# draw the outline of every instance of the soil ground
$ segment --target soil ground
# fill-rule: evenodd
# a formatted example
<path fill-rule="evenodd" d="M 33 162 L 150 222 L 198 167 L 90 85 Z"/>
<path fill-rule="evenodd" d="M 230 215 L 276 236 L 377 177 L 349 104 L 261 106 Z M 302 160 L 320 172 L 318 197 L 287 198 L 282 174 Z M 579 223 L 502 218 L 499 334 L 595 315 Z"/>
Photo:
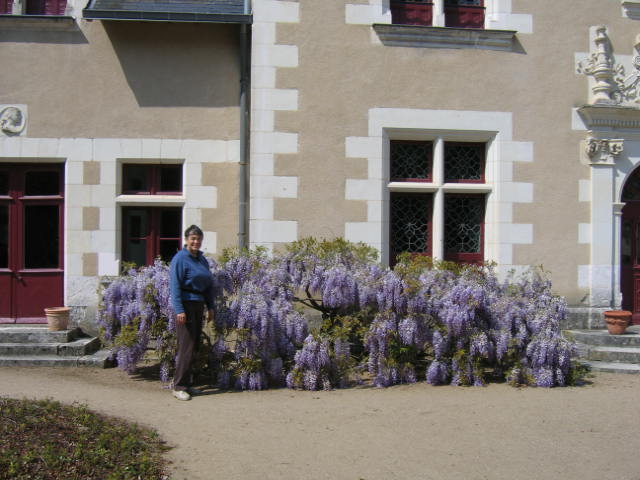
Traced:
<path fill-rule="evenodd" d="M 187 403 L 175 400 L 152 374 L 129 376 L 117 369 L 17 368 L 1 367 L 0 372 L 0 395 L 18 398 L 53 398 L 67 403 L 82 402 L 94 410 L 154 427 L 171 446 L 172 478 L 176 480 L 330 479 L 335 480 L 541 479 L 586 480 L 594 479 L 640 480 L 640 376 L 596 373 L 585 386 L 565 388 L 514 388 L 500 383 L 483 387 L 435 387 L 422 383 L 382 389 L 363 387 L 325 392 L 308 392 L 279 389 L 256 392 L 238 392 L 207 389 Z"/>

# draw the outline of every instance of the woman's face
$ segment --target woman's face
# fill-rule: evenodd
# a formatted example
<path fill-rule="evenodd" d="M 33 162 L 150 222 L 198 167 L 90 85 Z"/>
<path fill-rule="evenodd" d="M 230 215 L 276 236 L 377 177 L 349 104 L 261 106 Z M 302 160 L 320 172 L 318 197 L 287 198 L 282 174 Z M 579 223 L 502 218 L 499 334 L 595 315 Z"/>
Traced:
<path fill-rule="evenodd" d="M 202 244 L 202 236 L 194 234 L 191 234 L 186 237 L 186 243 L 187 249 L 191 254 L 195 254 L 199 251 Z"/>

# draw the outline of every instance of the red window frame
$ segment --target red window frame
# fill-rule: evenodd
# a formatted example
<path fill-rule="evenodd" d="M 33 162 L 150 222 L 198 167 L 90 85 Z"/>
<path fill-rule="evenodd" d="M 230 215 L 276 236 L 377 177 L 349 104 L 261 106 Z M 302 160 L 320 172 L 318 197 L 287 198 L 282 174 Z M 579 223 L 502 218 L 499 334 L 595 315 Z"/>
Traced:
<path fill-rule="evenodd" d="M 176 253 L 181 247 L 181 240 L 180 231 L 182 224 L 182 214 L 181 207 L 156 207 L 133 206 L 122 208 L 122 214 L 123 234 L 122 238 L 123 262 L 133 262 L 133 254 L 130 248 L 130 241 L 136 241 L 145 242 L 145 265 L 151 265 L 157 257 L 161 256 L 162 250 L 161 242 L 169 242 L 174 241 L 176 245 Z M 177 223 L 177 236 L 165 236 L 161 235 L 161 231 L 162 213 L 170 210 L 180 214 Z M 133 211 L 144 211 L 147 220 L 146 227 L 138 235 L 134 235 L 130 230 L 130 224 L 129 219 Z M 171 259 L 167 256 L 163 260 L 168 261 Z"/>
<path fill-rule="evenodd" d="M 485 13 L 484 0 L 476 0 L 473 5 L 463 1 L 457 1 L 445 0 L 444 4 L 445 22 L 445 27 L 460 28 L 484 29 Z"/>
<path fill-rule="evenodd" d="M 182 164 L 137 164 L 131 163 L 122 165 L 122 175 L 123 179 L 122 186 L 122 193 L 130 195 L 182 195 Z M 171 174 L 171 170 L 179 171 L 179 190 L 162 190 L 162 176 L 164 172 Z M 143 188 L 137 189 L 127 188 L 133 175 L 133 169 L 142 169 L 144 174 L 145 179 Z"/>
<path fill-rule="evenodd" d="M 459 194 L 445 194 L 444 227 L 444 260 L 460 263 L 482 265 L 484 262 L 485 226 L 486 204 L 486 196 L 483 194 Z M 477 252 L 459 252 L 447 250 L 447 237 L 446 226 L 448 213 L 446 207 L 446 202 L 447 198 L 476 198 L 481 200 L 482 212 L 482 221 L 480 224 L 480 244 Z"/>
<path fill-rule="evenodd" d="M 392 17 L 392 24 L 407 25 L 412 25 L 431 26 L 433 21 L 433 2 L 421 0 L 414 1 L 392 0 L 390 6 Z"/>

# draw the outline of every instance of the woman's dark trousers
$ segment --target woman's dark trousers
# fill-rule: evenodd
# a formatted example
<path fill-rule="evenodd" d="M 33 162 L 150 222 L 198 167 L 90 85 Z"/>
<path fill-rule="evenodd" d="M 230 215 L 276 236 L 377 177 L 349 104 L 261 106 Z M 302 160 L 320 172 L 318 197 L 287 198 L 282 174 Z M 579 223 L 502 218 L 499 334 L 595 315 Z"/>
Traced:
<path fill-rule="evenodd" d="M 202 330 L 204 307 L 204 302 L 198 301 L 182 301 L 186 316 L 186 320 L 185 324 L 180 324 L 176 322 L 177 344 L 177 350 L 174 380 L 174 390 L 180 390 L 185 391 L 192 385 L 193 377 L 191 369 L 195 353 L 198 347 Z"/>

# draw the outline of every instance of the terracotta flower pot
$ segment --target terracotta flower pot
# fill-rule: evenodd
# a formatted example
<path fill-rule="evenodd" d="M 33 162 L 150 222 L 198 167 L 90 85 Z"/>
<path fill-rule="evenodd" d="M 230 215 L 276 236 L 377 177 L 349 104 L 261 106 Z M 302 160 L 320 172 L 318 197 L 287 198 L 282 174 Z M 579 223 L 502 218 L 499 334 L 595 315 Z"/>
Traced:
<path fill-rule="evenodd" d="M 55 331 L 65 330 L 68 328 L 70 313 L 70 307 L 52 307 L 44 309 L 47 320 L 49 331 Z"/>
<path fill-rule="evenodd" d="M 630 323 L 632 314 L 630 311 L 625 311 L 622 310 L 618 311 L 604 311 L 605 320 L 609 334 L 615 335 L 619 335 L 624 334 L 627 327 Z"/>

